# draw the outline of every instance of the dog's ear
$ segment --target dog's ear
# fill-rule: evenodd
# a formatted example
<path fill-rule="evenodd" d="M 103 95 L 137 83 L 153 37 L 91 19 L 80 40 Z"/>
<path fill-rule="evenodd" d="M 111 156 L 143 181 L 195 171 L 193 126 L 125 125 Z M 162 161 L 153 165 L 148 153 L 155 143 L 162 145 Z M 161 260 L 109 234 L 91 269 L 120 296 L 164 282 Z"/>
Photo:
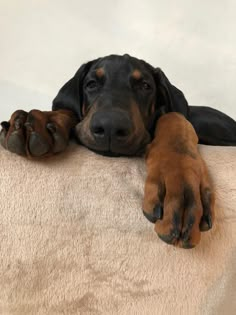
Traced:
<path fill-rule="evenodd" d="M 53 102 L 52 110 L 65 109 L 71 110 L 72 111 L 77 115 L 80 120 L 82 119 L 82 115 L 83 93 L 83 82 L 86 75 L 94 62 L 95 62 L 99 59 L 97 59 L 82 65 L 75 74 L 74 77 L 69 80 L 59 91 Z"/>
<path fill-rule="evenodd" d="M 186 117 L 188 117 L 188 113 L 189 109 L 187 101 L 183 93 L 173 85 L 170 82 L 164 73 L 160 68 L 155 68 L 154 71 L 154 78 L 156 85 L 157 90 L 156 105 L 157 111 L 159 111 L 160 115 L 169 112 L 178 112 L 182 114 Z"/>

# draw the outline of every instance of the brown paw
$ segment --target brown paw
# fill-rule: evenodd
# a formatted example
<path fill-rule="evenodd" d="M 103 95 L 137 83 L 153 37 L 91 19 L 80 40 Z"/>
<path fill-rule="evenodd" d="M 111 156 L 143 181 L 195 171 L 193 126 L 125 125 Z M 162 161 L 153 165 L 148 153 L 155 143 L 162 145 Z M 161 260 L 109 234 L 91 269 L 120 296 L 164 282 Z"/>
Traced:
<path fill-rule="evenodd" d="M 143 212 L 147 219 L 155 224 L 155 230 L 160 238 L 166 243 L 185 248 L 191 248 L 196 246 L 200 240 L 200 231 L 206 231 L 212 228 L 214 216 L 213 212 L 214 202 L 214 195 L 211 187 L 208 181 L 201 180 L 197 181 L 194 174 L 188 173 L 186 172 L 184 177 L 182 173 L 175 177 L 164 178 L 162 183 L 157 175 L 156 181 L 148 176 L 145 187 L 145 195 L 143 205 Z"/>
<path fill-rule="evenodd" d="M 65 150 L 68 144 L 70 131 L 76 124 L 76 119 L 73 113 L 69 111 L 63 110 L 47 112 L 43 112 L 38 110 L 33 110 L 28 113 L 18 109 L 11 117 L 10 122 L 1 122 L 2 129 L 0 135 L 0 142 L 4 148 L 14 153 L 31 157 L 45 157 Z"/>
<path fill-rule="evenodd" d="M 171 122 L 173 126 L 176 120 L 176 127 L 171 136 L 167 137 L 168 128 L 164 125 L 160 127 L 163 131 L 161 139 L 157 138 L 149 147 L 149 151 L 146 158 L 147 164 L 147 175 L 143 205 L 143 212 L 147 219 L 155 224 L 155 230 L 159 236 L 164 242 L 184 248 L 193 248 L 199 243 L 201 236 L 201 231 L 207 231 L 212 228 L 214 217 L 214 194 L 206 166 L 197 149 L 197 139 L 193 129 L 185 119 L 177 116 L 177 119 L 172 113 L 173 120 L 162 120 L 168 122 L 169 127 Z M 181 136 L 184 141 L 180 143 Z M 187 135 L 186 140 L 183 135 Z M 166 141 L 163 140 L 166 135 Z M 182 127 L 183 132 L 180 131 Z"/>

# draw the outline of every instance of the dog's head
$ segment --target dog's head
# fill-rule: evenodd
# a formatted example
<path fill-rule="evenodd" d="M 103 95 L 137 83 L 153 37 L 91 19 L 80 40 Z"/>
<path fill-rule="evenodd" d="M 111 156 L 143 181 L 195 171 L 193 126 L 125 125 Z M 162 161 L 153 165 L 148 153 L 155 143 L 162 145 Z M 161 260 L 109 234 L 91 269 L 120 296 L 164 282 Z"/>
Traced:
<path fill-rule="evenodd" d="M 134 155 L 141 154 L 144 150 L 146 146 L 151 140 L 156 121 L 163 113 L 174 111 L 180 112 L 187 117 L 188 111 L 188 106 L 186 101 L 182 92 L 172 85 L 160 68 L 154 68 L 144 61 L 127 55 L 122 56 L 112 55 L 91 61 L 81 66 L 72 79 L 67 82 L 61 89 L 53 102 L 53 110 L 62 109 L 69 109 L 76 113 L 79 119 L 79 122 L 75 129 L 75 133 L 80 142 L 89 148 L 99 153 L 107 155 Z"/>

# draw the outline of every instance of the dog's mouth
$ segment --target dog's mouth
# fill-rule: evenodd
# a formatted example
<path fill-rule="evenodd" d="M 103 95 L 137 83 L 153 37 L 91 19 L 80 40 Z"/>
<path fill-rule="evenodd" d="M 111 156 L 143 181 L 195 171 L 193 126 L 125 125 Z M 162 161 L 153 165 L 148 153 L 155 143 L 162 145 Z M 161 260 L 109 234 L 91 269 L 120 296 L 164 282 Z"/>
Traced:
<path fill-rule="evenodd" d="M 104 135 L 97 135 L 92 134 L 88 123 L 84 122 L 80 122 L 75 128 L 75 135 L 79 143 L 90 149 L 92 151 L 96 153 L 101 155 L 110 157 L 131 156 L 141 156 L 145 153 L 146 147 L 151 141 L 151 136 L 149 132 L 144 128 L 138 131 L 138 128 L 134 128 L 134 131 L 127 136 L 117 136 L 113 138 L 111 137 L 104 137 Z"/>
<path fill-rule="evenodd" d="M 146 150 L 146 146 L 142 148 L 141 148 L 133 153 L 134 152 L 128 153 L 130 152 L 125 153 L 125 152 L 120 153 L 114 152 L 110 150 L 104 151 L 96 149 L 89 148 L 89 147 L 85 145 L 87 147 L 92 151 L 97 154 L 108 157 L 123 157 L 138 156 L 142 156 L 144 155 Z"/>
<path fill-rule="evenodd" d="M 124 156 L 128 157 L 133 156 L 142 156 L 144 155 L 146 150 L 146 146 L 151 142 L 149 141 L 145 141 L 138 146 L 134 146 L 116 147 L 111 149 L 111 147 L 106 148 L 102 147 L 98 147 L 100 146 L 95 142 L 83 141 L 80 140 L 82 139 L 77 139 L 79 143 L 83 145 L 89 149 L 97 154 L 102 155 L 108 157 L 119 157 Z"/>
<path fill-rule="evenodd" d="M 147 145 L 151 142 L 151 138 L 149 134 L 145 134 L 145 136 L 141 138 L 135 137 L 128 142 L 129 143 L 121 144 L 113 144 L 109 143 L 105 145 L 100 143 L 94 139 L 89 135 L 82 134 L 84 135 L 82 136 L 76 133 L 76 136 L 78 143 L 83 145 L 92 151 L 98 154 L 109 157 L 134 156 L 143 156 L 145 153 Z"/>
<path fill-rule="evenodd" d="M 97 154 L 108 157 L 120 157 L 123 155 L 121 154 L 110 151 L 100 151 L 93 149 L 89 149 L 92 151 Z"/>

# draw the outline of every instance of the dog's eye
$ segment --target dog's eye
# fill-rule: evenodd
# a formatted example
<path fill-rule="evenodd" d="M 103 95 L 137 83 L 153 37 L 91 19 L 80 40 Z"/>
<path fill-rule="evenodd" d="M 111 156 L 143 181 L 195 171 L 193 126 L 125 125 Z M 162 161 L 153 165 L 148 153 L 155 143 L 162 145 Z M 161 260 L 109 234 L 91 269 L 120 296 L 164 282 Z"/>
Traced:
<path fill-rule="evenodd" d="M 145 81 L 143 81 L 142 84 L 142 89 L 146 90 L 150 90 L 151 88 L 150 84 Z"/>
<path fill-rule="evenodd" d="M 96 81 L 94 80 L 89 80 L 91 81 L 87 82 L 86 87 L 88 89 L 92 89 L 90 90 L 97 88 L 98 85 Z"/>

